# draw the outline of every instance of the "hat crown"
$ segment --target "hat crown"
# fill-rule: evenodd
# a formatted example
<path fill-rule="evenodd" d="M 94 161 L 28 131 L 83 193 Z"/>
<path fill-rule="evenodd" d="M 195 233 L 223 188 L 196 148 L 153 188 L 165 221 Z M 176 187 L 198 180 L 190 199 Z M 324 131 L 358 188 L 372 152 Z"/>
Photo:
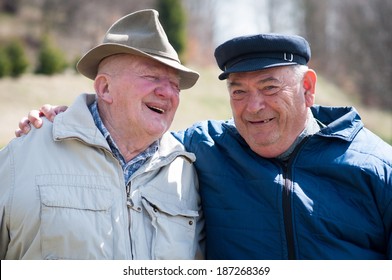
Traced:
<path fill-rule="evenodd" d="M 227 78 L 230 73 L 255 71 L 273 67 L 285 66 L 298 64 L 301 65 L 306 65 L 310 58 L 311 54 L 310 48 L 308 42 L 302 37 L 295 35 L 288 35 L 269 33 L 271 34 L 260 34 L 237 37 L 227 41 L 217 47 L 214 53 L 218 66 L 224 72 L 218 76 L 222 80 Z"/>
<path fill-rule="evenodd" d="M 168 58 L 180 62 L 177 53 L 170 43 L 165 32 L 158 19 L 159 13 L 155 10 L 150 9 L 148 10 L 144 10 L 127 15 L 115 22 L 109 29 L 104 37 L 103 44 L 118 44 L 133 48 L 152 55 L 156 55 Z"/>
<path fill-rule="evenodd" d="M 113 24 L 106 33 L 102 43 L 91 49 L 81 58 L 77 64 L 77 70 L 82 74 L 91 79 L 95 79 L 98 72 L 99 65 L 103 59 L 118 54 L 130 54 L 149 58 L 177 70 L 180 78 L 180 89 L 186 89 L 191 87 L 197 82 L 199 75 L 197 72 L 190 69 L 181 64 L 177 53 L 169 41 L 165 32 L 158 19 L 159 14 L 156 10 L 150 9 L 135 12 L 123 17 Z"/>

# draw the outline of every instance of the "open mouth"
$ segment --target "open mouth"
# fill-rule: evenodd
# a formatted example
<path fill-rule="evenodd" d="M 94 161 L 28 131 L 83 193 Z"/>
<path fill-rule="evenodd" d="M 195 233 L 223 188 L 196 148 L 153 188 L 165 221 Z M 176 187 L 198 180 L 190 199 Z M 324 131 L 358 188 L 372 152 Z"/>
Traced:
<path fill-rule="evenodd" d="M 259 121 L 251 121 L 249 122 L 255 124 L 260 123 L 264 123 L 262 124 L 267 123 L 268 123 L 274 119 L 275 118 L 269 118 L 271 119 L 266 119 Z"/>
<path fill-rule="evenodd" d="M 266 119 L 260 122 L 263 123 L 267 123 L 273 120 L 273 118 L 269 118 L 271 119 Z"/>
<path fill-rule="evenodd" d="M 153 111 L 157 113 L 162 114 L 166 111 L 162 109 L 154 106 L 149 106 L 147 105 L 148 108 Z"/>

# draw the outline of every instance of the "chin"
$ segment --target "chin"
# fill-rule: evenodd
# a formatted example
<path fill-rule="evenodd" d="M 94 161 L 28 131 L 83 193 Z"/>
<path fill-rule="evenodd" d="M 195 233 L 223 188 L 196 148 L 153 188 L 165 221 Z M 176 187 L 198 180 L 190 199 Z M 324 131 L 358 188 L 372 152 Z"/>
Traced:
<path fill-rule="evenodd" d="M 155 137 L 160 138 L 163 134 L 169 130 L 170 126 L 164 125 L 165 126 L 161 125 L 160 124 L 159 129 L 157 126 L 153 127 L 150 129 L 149 130 L 150 133 L 148 134 L 152 135 L 157 136 Z"/>

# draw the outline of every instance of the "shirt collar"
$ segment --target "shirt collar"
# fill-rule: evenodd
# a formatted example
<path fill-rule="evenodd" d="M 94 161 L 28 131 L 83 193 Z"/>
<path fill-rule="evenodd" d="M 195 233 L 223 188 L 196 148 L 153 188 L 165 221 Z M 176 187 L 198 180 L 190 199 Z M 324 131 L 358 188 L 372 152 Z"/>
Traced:
<path fill-rule="evenodd" d="M 308 116 L 305 128 L 304 129 L 294 142 L 290 147 L 288 147 L 290 148 L 276 158 L 280 159 L 284 161 L 288 160 L 290 156 L 295 149 L 303 139 L 307 136 L 312 135 L 320 131 L 320 127 L 321 123 L 318 122 L 314 117 L 312 113 L 309 108 L 308 112 Z"/>
<path fill-rule="evenodd" d="M 159 140 L 152 143 L 149 147 L 134 158 L 128 162 L 126 162 L 121 154 L 119 149 L 109 132 L 103 123 L 98 110 L 97 101 L 94 101 L 89 107 L 91 113 L 93 117 L 95 123 L 97 127 L 107 141 L 114 156 L 120 163 L 123 169 L 124 173 L 124 177 L 126 182 L 130 179 L 130 176 L 140 168 L 148 159 L 152 157 L 154 153 L 158 150 L 159 144 Z"/>

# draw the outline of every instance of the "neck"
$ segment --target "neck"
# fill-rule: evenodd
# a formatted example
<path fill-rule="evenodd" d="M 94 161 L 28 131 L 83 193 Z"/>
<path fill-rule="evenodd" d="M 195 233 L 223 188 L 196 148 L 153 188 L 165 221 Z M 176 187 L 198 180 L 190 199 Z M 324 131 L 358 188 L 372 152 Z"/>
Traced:
<path fill-rule="evenodd" d="M 117 128 L 113 127 L 110 122 L 103 121 L 105 126 L 108 130 L 113 140 L 116 144 L 121 154 L 126 162 L 130 161 L 139 154 L 148 148 L 156 139 L 148 138 L 130 133 L 125 133 L 125 129 Z"/>
<path fill-rule="evenodd" d="M 309 109 L 308 114 L 307 121 L 304 129 L 295 140 L 291 146 L 284 152 L 278 156 L 276 157 L 279 159 L 284 160 L 288 160 L 290 156 L 296 148 L 306 136 L 315 134 L 316 133 L 320 130 L 320 128 L 316 120 L 310 110 Z"/>
<path fill-rule="evenodd" d="M 103 124 L 110 134 L 111 137 L 126 162 L 130 161 L 139 154 L 148 148 L 151 144 L 157 140 L 156 137 L 152 137 L 152 136 L 145 133 L 142 134 L 143 130 L 138 130 L 133 127 L 129 123 L 125 123 L 117 120 L 116 117 L 112 117 L 112 115 L 105 106 L 99 106 L 98 102 L 98 112 L 100 117 Z"/>

